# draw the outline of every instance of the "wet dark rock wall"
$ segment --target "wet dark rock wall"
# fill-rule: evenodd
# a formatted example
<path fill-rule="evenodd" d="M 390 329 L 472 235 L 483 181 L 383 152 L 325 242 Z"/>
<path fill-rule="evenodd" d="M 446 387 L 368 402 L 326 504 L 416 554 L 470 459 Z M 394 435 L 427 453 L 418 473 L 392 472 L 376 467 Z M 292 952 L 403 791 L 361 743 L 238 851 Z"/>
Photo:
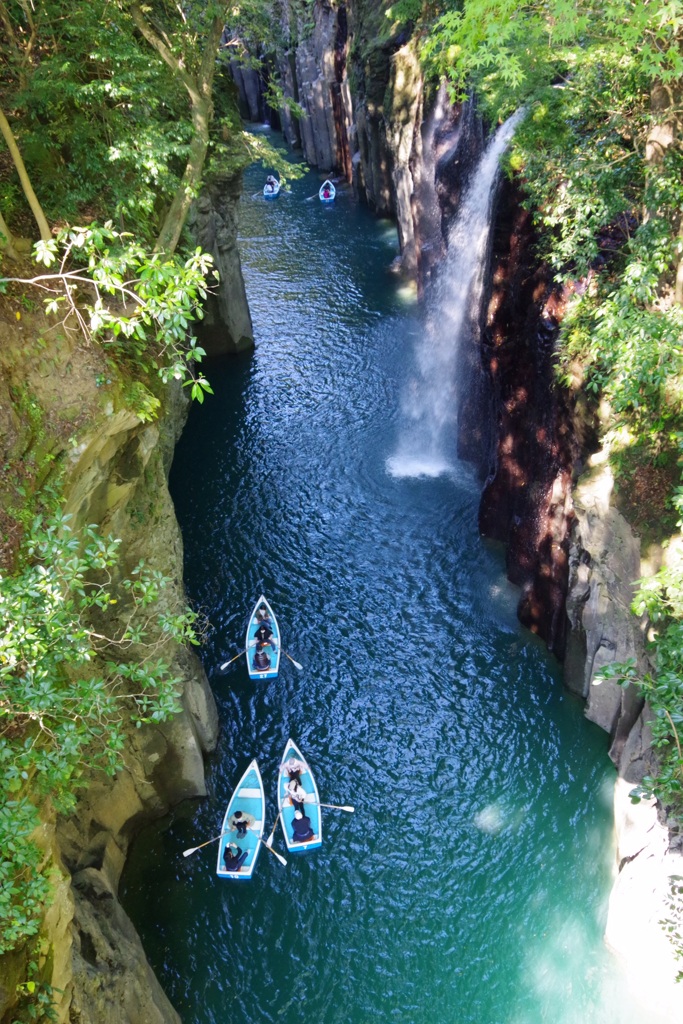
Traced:
<path fill-rule="evenodd" d="M 486 382 L 482 392 L 488 407 L 479 423 L 488 424 L 492 434 L 484 464 L 485 480 L 479 512 L 479 525 L 482 535 L 506 543 L 507 578 L 522 588 L 518 611 L 521 622 L 544 639 L 551 650 L 562 659 L 565 650 L 567 626 L 565 605 L 568 577 L 569 534 L 572 520 L 571 486 L 573 469 L 581 454 L 574 435 L 568 395 L 555 382 L 555 353 L 560 297 L 546 268 L 538 264 L 531 215 L 521 207 L 521 196 L 515 184 L 504 180 L 499 191 L 492 247 L 488 302 L 484 303 L 480 354 Z"/>
<path fill-rule="evenodd" d="M 237 243 L 237 219 L 236 210 L 242 189 L 242 174 L 238 173 L 210 179 L 205 183 L 192 207 L 188 227 L 195 243 L 212 256 L 219 278 L 210 283 L 210 289 L 204 304 L 204 317 L 195 327 L 198 340 L 209 356 L 222 356 L 253 348 L 253 328 L 247 300 Z"/>

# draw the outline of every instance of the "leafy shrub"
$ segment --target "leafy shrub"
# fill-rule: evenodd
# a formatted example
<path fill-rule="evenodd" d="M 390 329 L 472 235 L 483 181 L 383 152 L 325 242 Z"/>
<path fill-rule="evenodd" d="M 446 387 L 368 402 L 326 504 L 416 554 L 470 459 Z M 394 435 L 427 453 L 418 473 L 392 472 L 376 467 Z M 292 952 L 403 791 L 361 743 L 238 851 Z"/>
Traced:
<path fill-rule="evenodd" d="M 140 563 L 127 578 L 117 579 L 119 540 L 101 537 L 94 526 L 87 527 L 78 538 L 69 530 L 68 517 L 57 515 L 47 522 L 37 519 L 25 543 L 21 567 L 16 574 L 0 579 L 0 621 L 4 623 L 0 641 L 0 850 L 0 953 L 12 949 L 36 932 L 49 887 L 39 849 L 29 839 L 39 822 L 38 802 L 48 798 L 60 813 L 74 809 L 77 790 L 97 767 L 112 774 L 120 767 L 126 723 L 161 722 L 179 711 L 178 682 L 170 667 L 177 643 L 196 643 L 193 612 L 171 606 L 166 593 L 170 580 Z"/>

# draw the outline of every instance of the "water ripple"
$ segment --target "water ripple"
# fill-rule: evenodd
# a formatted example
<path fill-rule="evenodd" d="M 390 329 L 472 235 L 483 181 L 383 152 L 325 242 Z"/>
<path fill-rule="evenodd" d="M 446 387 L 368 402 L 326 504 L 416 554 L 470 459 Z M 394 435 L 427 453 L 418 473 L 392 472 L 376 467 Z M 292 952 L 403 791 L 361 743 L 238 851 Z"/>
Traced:
<path fill-rule="evenodd" d="M 221 1024 L 236 1017 L 254 1023 L 297 1024 L 303 1015 L 315 1024 L 571 1024 L 575 1021 L 655 1024 L 614 995 L 614 969 L 601 944 L 611 874 L 608 741 L 562 692 L 556 667 L 540 644 L 521 631 L 514 614 L 516 593 L 505 580 L 501 553 L 476 535 L 477 483 L 466 469 L 420 479 L 386 471 L 402 425 L 400 400 L 419 326 L 385 271 L 396 251 L 396 239 L 345 196 L 329 211 L 301 200 L 316 187 L 311 175 L 278 203 L 244 202 L 241 209 L 242 257 L 257 336 L 255 356 L 208 370 L 217 396 L 193 411 L 173 466 L 172 489 L 185 540 L 187 587 L 215 627 L 203 654 L 218 703 L 222 734 L 207 773 L 208 800 L 179 808 L 172 822 L 158 823 L 138 843 L 123 883 L 124 899 L 163 983 L 187 1024 Z M 250 759 L 257 755 L 267 788 L 267 827 L 274 820 L 274 781 L 282 749 L 291 734 L 313 765 L 323 802 L 356 805 L 356 814 L 324 810 L 325 845 L 311 856 L 290 856 L 286 870 L 263 850 L 253 880 L 243 885 L 216 881 L 212 847 L 184 860 L 181 851 L 217 833 L 232 787 Z M 301 674 L 285 659 L 276 682 L 253 685 L 240 659 L 221 677 L 216 666 L 241 649 L 248 610 L 263 591 L 278 612 L 285 650 L 305 666 Z M 259 189 L 259 171 L 247 179 L 247 194 Z"/>

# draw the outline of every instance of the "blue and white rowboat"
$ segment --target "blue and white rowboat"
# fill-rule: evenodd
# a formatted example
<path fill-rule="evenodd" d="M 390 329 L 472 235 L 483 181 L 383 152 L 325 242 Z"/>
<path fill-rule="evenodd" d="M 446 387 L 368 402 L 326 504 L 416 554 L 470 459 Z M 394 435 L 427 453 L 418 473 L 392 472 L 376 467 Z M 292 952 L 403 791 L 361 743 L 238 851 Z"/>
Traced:
<path fill-rule="evenodd" d="M 280 183 L 276 179 L 273 183 L 267 181 L 263 188 L 263 195 L 266 200 L 274 200 L 279 196 L 280 188 Z"/>
<path fill-rule="evenodd" d="M 226 811 L 221 832 L 225 834 L 220 838 L 217 862 L 217 875 L 222 878 L 238 880 L 246 880 L 252 877 L 261 844 L 264 827 L 265 797 L 262 779 L 256 760 L 252 760 L 234 791 Z M 225 848 L 228 843 L 234 843 L 247 855 L 241 867 L 236 871 L 228 871 L 225 866 L 224 855 Z M 238 836 L 237 832 L 228 830 L 230 819 L 237 809 L 254 817 L 254 822 L 244 836 Z"/>
<path fill-rule="evenodd" d="M 311 770 L 294 741 L 290 738 L 286 744 L 280 768 L 278 783 L 278 806 L 282 829 L 288 850 L 292 852 L 304 852 L 319 848 L 322 844 L 322 820 L 318 789 Z M 289 775 L 286 766 L 290 759 L 298 761 L 302 767 L 299 773 L 300 784 L 305 791 L 304 812 L 310 818 L 313 837 L 305 841 L 297 841 L 293 835 L 294 808 L 286 791 Z"/>
<path fill-rule="evenodd" d="M 336 190 L 334 185 L 330 180 L 326 180 L 321 186 L 319 190 L 319 199 L 324 204 L 330 204 L 334 202 L 336 194 Z"/>
<path fill-rule="evenodd" d="M 277 678 L 281 654 L 281 647 L 279 630 L 275 616 L 265 596 L 261 595 L 252 612 L 247 629 L 245 644 L 248 672 L 251 679 L 268 679 Z M 263 621 L 273 632 L 267 645 L 261 649 L 268 659 L 268 665 L 260 668 L 255 663 L 255 656 L 259 648 L 256 634 Z M 265 608 L 265 616 L 261 613 Z"/>

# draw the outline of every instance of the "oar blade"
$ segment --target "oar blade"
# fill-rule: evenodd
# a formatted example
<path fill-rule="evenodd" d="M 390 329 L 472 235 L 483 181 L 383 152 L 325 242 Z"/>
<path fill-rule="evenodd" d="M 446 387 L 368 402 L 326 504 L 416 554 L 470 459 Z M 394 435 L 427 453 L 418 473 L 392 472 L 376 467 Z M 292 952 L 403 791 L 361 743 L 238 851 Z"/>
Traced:
<path fill-rule="evenodd" d="M 263 840 L 253 829 L 249 829 L 249 831 L 253 832 L 256 836 L 258 842 L 265 846 L 271 854 L 277 858 L 283 866 L 287 866 L 287 861 L 269 845 L 268 841 Z M 271 839 L 273 834 L 271 833 Z"/>
<path fill-rule="evenodd" d="M 225 662 L 220 665 L 218 670 L 220 674 L 224 674 L 228 667 L 240 657 L 247 652 L 244 649 L 232 658 Z"/>
<path fill-rule="evenodd" d="M 279 819 L 279 815 L 275 820 L 273 827 L 265 844 L 271 849 Z"/>
<path fill-rule="evenodd" d="M 183 857 L 187 858 L 188 857 L 193 854 L 197 851 L 198 847 L 193 848 L 189 849 L 183 851 Z"/>

